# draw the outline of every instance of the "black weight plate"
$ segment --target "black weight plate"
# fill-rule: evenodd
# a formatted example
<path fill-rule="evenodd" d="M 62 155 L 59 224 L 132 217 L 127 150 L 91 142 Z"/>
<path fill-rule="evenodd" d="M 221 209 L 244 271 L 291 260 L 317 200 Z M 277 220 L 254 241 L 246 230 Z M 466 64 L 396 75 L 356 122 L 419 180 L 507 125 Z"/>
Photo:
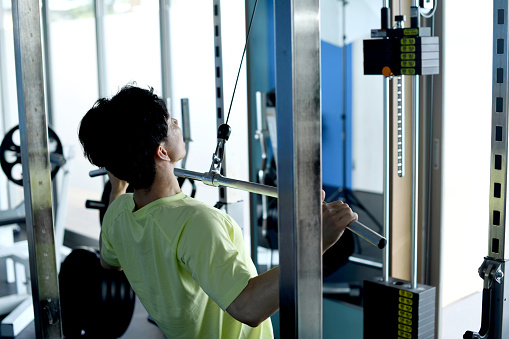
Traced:
<path fill-rule="evenodd" d="M 21 166 L 21 154 L 19 136 L 19 126 L 15 126 L 5 135 L 0 146 L 0 163 L 3 170 L 9 180 L 21 186 L 23 185 L 22 171 Z M 51 178 L 53 178 L 57 173 L 59 169 L 65 162 L 63 155 L 63 147 L 61 142 L 56 133 L 48 126 L 48 147 L 50 155 L 51 173 Z"/>
<path fill-rule="evenodd" d="M 103 269 L 100 264 L 99 254 L 97 250 L 88 248 L 79 248 L 73 250 L 67 257 L 62 264 L 59 276 L 60 300 L 61 306 L 63 335 L 67 338 L 118 338 L 126 331 L 129 325 L 134 311 L 135 295 L 123 272 Z"/>

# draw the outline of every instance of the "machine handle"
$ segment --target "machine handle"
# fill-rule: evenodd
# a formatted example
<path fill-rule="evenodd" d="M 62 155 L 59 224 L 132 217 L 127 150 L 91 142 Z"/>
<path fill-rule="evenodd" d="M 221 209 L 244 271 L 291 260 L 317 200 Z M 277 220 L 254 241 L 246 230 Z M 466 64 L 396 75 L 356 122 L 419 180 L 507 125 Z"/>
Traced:
<path fill-rule="evenodd" d="M 354 233 L 365 240 L 381 249 L 382 249 L 386 246 L 387 242 L 386 238 L 377 233 L 358 221 L 354 221 L 348 225 L 347 228 Z"/>

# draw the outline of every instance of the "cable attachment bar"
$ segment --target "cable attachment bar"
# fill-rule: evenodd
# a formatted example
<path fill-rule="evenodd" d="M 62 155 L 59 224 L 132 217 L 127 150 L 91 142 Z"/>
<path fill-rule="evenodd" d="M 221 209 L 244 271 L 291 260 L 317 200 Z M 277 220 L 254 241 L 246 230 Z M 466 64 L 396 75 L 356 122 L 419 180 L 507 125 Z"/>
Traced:
<path fill-rule="evenodd" d="M 278 198 L 278 188 L 271 186 L 255 183 L 238 180 L 225 177 L 216 171 L 211 171 L 204 173 L 191 171 L 186 169 L 174 168 L 174 174 L 178 177 L 188 178 L 199 181 L 209 186 L 220 187 L 225 187 L 237 189 L 254 193 Z M 385 238 L 358 221 L 354 221 L 348 225 L 348 229 L 373 245 L 381 249 L 385 247 L 387 243 L 386 237 Z M 90 177 L 102 175 L 106 175 L 106 170 L 103 168 L 89 172 Z"/>
<path fill-rule="evenodd" d="M 217 136 L 217 146 L 212 158 L 212 164 L 210 170 L 211 172 L 214 171 L 220 172 L 222 162 L 224 158 L 224 151 L 226 142 L 229 138 L 231 133 L 231 127 L 227 124 L 223 124 L 219 126 Z"/>

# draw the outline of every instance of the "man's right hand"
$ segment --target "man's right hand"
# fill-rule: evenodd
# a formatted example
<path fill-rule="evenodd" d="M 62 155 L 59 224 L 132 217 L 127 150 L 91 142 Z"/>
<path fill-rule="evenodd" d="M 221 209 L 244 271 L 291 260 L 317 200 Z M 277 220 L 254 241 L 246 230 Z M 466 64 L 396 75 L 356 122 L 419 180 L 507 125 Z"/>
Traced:
<path fill-rule="evenodd" d="M 358 219 L 358 215 L 352 211 L 348 204 L 346 204 L 341 201 L 336 201 L 329 203 L 324 203 L 322 206 L 322 225 L 323 253 L 338 241 L 347 226 L 352 222 Z"/>

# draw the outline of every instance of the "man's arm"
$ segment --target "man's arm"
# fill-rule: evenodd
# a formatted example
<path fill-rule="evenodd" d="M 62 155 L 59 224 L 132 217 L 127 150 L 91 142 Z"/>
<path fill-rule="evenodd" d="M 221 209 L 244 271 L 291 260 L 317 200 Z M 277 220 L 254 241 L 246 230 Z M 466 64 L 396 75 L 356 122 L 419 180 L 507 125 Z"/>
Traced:
<path fill-rule="evenodd" d="M 269 317 L 279 310 L 279 266 L 250 279 L 248 284 L 238 297 L 234 300 L 226 310 L 230 315 L 239 321 L 252 327 L 256 327 Z"/>
<path fill-rule="evenodd" d="M 100 263 L 102 267 L 106 269 L 111 270 L 121 271 L 123 269 L 119 266 L 113 266 L 107 263 L 102 257 L 102 251 L 101 253 L 102 245 L 102 237 L 100 234 L 99 239 Z"/>
<path fill-rule="evenodd" d="M 128 185 L 127 181 L 120 180 L 108 171 L 108 174 L 112 188 L 111 189 L 109 204 L 108 206 L 117 198 L 122 194 L 126 193 Z M 102 233 L 101 231 L 99 238 L 100 262 L 102 267 L 106 269 L 117 270 L 123 269 L 119 266 L 113 266 L 107 263 L 102 257 Z"/>
<path fill-rule="evenodd" d="M 250 279 L 247 286 L 226 310 L 230 315 L 239 321 L 255 328 L 279 309 L 279 268 L 277 267 L 255 277 Z M 353 212 L 348 205 L 340 201 L 324 204 L 322 208 L 322 216 L 323 220 L 322 225 L 322 245 L 323 253 L 338 241 L 345 229 L 352 222 L 358 219 L 357 214 Z"/>

